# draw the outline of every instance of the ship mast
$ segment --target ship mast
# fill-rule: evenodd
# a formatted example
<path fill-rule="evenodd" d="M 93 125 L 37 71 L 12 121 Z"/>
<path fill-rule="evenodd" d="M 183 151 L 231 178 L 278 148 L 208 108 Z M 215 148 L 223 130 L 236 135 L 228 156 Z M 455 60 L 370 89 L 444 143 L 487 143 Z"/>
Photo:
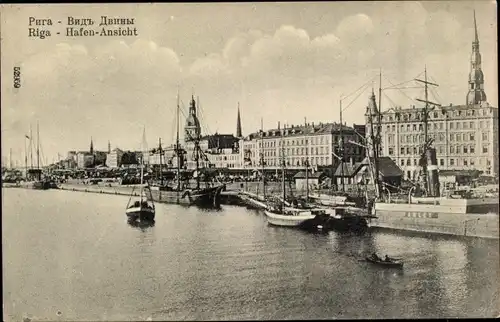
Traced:
<path fill-rule="evenodd" d="M 159 138 L 159 159 L 160 167 L 159 171 L 160 175 L 160 186 L 163 186 L 163 178 L 162 165 L 163 167 L 162 160 L 162 153 L 161 138 Z"/>
<path fill-rule="evenodd" d="M 33 142 L 32 127 L 30 123 L 30 143 L 29 141 L 30 149 L 30 164 L 32 170 L 33 168 Z"/>
<path fill-rule="evenodd" d="M 177 203 L 179 203 L 180 183 L 180 148 L 179 143 L 180 145 L 179 138 L 179 111 L 180 107 L 179 100 L 179 91 L 177 94 L 177 100 L 176 121 L 176 145 L 175 149 L 177 160 Z"/>
<path fill-rule="evenodd" d="M 265 172 L 264 153 L 263 149 L 264 147 L 264 143 L 263 136 L 264 138 L 263 123 L 263 118 L 261 118 L 261 151 L 260 155 L 262 171 L 262 175 L 263 191 L 263 197 L 265 201 L 266 195 L 265 176 Z"/>
<path fill-rule="evenodd" d="M 144 144 L 141 149 L 142 150 L 141 157 L 141 162 L 140 166 L 141 170 L 140 185 L 140 207 L 142 207 L 143 197 L 143 184 L 144 166 Z M 145 133 L 145 128 L 144 126 L 143 133 Z"/>
<path fill-rule="evenodd" d="M 25 170 L 26 172 L 25 171 L 26 180 L 28 180 L 28 157 L 27 153 L 26 140 L 24 141 L 25 157 Z M 26 136 L 25 137 L 26 139 Z"/>
<path fill-rule="evenodd" d="M 341 175 L 342 191 L 345 192 L 344 173 L 344 159 L 345 161 L 344 146 L 343 128 L 342 109 L 342 99 L 340 99 L 340 148 L 340 153 L 341 159 L 340 163 L 341 169 Z"/>
<path fill-rule="evenodd" d="M 309 200 L 309 187 L 308 182 L 309 178 L 308 174 L 309 162 L 308 156 L 309 158 L 309 140 L 306 134 L 306 152 L 305 169 L 306 187 L 306 202 L 310 201 Z M 307 131 L 307 121 L 305 117 L 305 131 Z"/>
<path fill-rule="evenodd" d="M 422 113 L 422 119 L 424 130 L 424 139 L 422 155 L 421 157 L 422 163 L 423 177 L 422 175 L 423 184 L 426 194 L 427 194 L 429 190 L 427 176 L 427 151 L 430 147 L 432 143 L 432 139 L 429 140 L 428 135 L 428 122 L 429 112 L 434 109 L 435 106 L 441 106 L 440 104 L 432 102 L 428 100 L 428 85 L 438 86 L 438 84 L 432 83 L 427 80 L 427 71 L 425 65 L 424 74 L 424 80 L 416 79 L 414 80 L 424 84 L 425 96 L 425 100 L 417 99 L 415 100 L 425 103 Z M 430 109 L 430 104 L 432 106 Z"/>
<path fill-rule="evenodd" d="M 382 112 L 381 108 L 382 82 L 382 77 L 381 70 L 380 68 L 379 77 L 379 92 L 378 90 L 379 98 L 378 104 L 377 123 L 377 132 L 375 137 L 374 154 L 374 164 L 375 176 L 374 176 L 376 187 L 376 197 L 379 198 L 381 197 L 381 186 L 380 182 L 379 163 L 380 152 L 381 134 L 382 124 L 381 126 Z"/>
<path fill-rule="evenodd" d="M 279 123 L 278 124 L 278 129 L 280 132 L 280 141 L 281 149 L 282 173 L 282 188 L 283 208 L 284 208 L 286 200 L 286 194 L 285 175 L 286 171 L 285 170 L 285 151 L 283 141 L 283 133 L 280 128 Z"/>
<path fill-rule="evenodd" d="M 39 123 L 37 122 L 37 154 L 37 169 L 40 170 L 40 158 L 39 153 L 40 155 L 39 147 L 40 149 L 39 134 Z M 39 181 L 41 178 L 41 173 L 39 173 Z"/>
<path fill-rule="evenodd" d="M 195 152 L 196 170 L 197 175 L 196 178 L 196 189 L 199 189 L 200 187 L 200 182 L 199 163 L 199 135 L 197 132 L 195 135 L 195 142 L 194 140 L 195 146 Z M 197 101 L 198 109 L 200 108 L 199 105 L 199 97 L 197 97 Z"/>

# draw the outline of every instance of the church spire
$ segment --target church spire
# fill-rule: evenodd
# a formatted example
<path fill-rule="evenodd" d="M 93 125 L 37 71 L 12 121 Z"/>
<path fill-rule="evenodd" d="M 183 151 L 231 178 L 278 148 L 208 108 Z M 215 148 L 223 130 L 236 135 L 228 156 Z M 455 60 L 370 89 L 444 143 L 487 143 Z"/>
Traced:
<path fill-rule="evenodd" d="M 236 137 L 241 138 L 242 136 L 241 120 L 240 116 L 240 112 L 239 101 L 238 103 L 237 118 L 237 122 Z"/>
<path fill-rule="evenodd" d="M 93 139 L 91 136 L 90 149 L 89 151 L 92 155 L 94 153 L 93 140 Z"/>
<path fill-rule="evenodd" d="M 111 145 L 109 139 L 108 142 L 108 153 L 111 153 Z"/>
<path fill-rule="evenodd" d="M 470 64 L 470 70 L 468 84 L 469 82 L 469 88 L 467 96 L 467 105 L 476 105 L 481 103 L 486 102 L 487 98 L 484 89 L 484 76 L 481 67 L 481 55 L 479 49 L 479 42 L 476 19 L 475 10 L 473 15 L 474 19 L 474 39 L 472 43 L 472 50 Z"/>
<path fill-rule="evenodd" d="M 474 22 L 475 38 L 474 42 L 479 44 L 479 40 L 478 36 L 477 25 L 476 20 L 475 9 L 473 12 Z"/>

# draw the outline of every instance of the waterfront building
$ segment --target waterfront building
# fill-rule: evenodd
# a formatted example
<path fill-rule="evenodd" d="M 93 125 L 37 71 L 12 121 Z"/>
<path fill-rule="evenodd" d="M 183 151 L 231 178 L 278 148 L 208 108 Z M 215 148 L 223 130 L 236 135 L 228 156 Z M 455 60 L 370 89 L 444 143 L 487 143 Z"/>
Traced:
<path fill-rule="evenodd" d="M 88 152 L 78 152 L 76 156 L 77 158 L 77 168 L 82 169 L 88 168 L 93 166 L 94 162 L 94 155 Z"/>
<path fill-rule="evenodd" d="M 361 128 L 356 125 L 352 127 L 335 123 L 312 123 L 301 125 L 289 125 L 285 124 L 283 128 L 278 128 L 252 133 L 242 141 L 244 167 L 261 169 L 261 155 L 266 169 L 280 169 L 281 152 L 283 147 L 286 167 L 290 169 L 300 169 L 305 168 L 307 158 L 311 167 L 322 167 L 336 165 L 339 161 L 338 157 L 342 157 L 346 160 L 361 161 L 364 157 L 364 148 L 352 142 L 363 144 L 364 139 L 361 133 L 356 133 L 355 128 Z M 344 154 L 339 150 L 343 136 Z M 279 145 L 283 141 L 283 146 Z"/>
<path fill-rule="evenodd" d="M 200 147 L 206 156 L 210 165 L 215 168 L 221 169 L 234 168 L 241 168 L 242 160 L 239 147 L 240 139 L 231 134 L 216 134 L 215 135 L 205 136 L 200 141 Z M 241 123 L 239 129 L 241 135 Z"/>
<path fill-rule="evenodd" d="M 472 44 L 472 51 L 470 65 L 470 73 L 468 79 L 468 90 L 464 104 L 435 107 L 429 112 L 428 125 L 428 137 L 434 139 L 433 145 L 436 149 L 439 170 L 480 170 L 486 175 L 497 176 L 499 171 L 498 150 L 498 108 L 492 106 L 486 101 L 487 97 L 484 91 L 484 77 L 481 67 L 481 57 L 479 49 L 479 41 L 476 23 L 474 18 L 475 35 Z M 390 156 L 403 169 L 405 179 L 416 179 L 420 170 L 418 163 L 424 138 L 422 118 L 423 108 L 414 105 L 409 108 L 396 107 L 383 112 L 381 116 L 381 127 L 377 129 L 381 131 L 381 139 L 380 156 Z M 367 109 L 366 120 L 366 126 L 367 136 L 370 136 L 369 115 Z M 371 97 L 370 102 L 373 113 L 377 114 L 375 101 Z"/>
<path fill-rule="evenodd" d="M 325 173 L 318 171 L 314 171 L 308 170 L 307 179 L 305 171 L 301 171 L 295 174 L 293 178 L 295 183 L 295 187 L 296 191 L 305 191 L 308 186 L 311 191 L 320 187 L 326 178 Z"/>
<path fill-rule="evenodd" d="M 106 157 L 106 166 L 110 168 L 119 168 L 121 165 L 124 152 L 120 149 L 119 148 L 115 148 L 108 153 Z M 108 150 L 110 150 L 110 147 L 108 147 Z"/>

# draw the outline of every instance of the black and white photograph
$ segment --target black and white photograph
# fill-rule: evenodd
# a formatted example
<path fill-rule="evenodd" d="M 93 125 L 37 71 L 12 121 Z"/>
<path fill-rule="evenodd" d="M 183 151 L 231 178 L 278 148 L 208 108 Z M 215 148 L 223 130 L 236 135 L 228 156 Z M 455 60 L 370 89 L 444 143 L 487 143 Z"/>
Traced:
<path fill-rule="evenodd" d="M 0 61 L 3 321 L 179 321 L 470 318 L 500 318 L 500 279 L 497 1 L 471 1 L 377 1 L 150 3 L 0 4 Z"/>

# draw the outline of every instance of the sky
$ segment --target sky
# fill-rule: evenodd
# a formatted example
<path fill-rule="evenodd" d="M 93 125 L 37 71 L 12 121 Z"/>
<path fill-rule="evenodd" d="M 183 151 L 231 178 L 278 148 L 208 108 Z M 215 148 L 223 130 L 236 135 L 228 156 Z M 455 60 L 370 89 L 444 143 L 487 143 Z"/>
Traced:
<path fill-rule="evenodd" d="M 261 119 L 265 128 L 276 127 L 278 122 L 292 124 L 339 121 L 340 102 L 342 97 L 343 119 L 348 124 L 364 124 L 364 113 L 372 87 L 378 96 L 380 71 L 382 75 L 382 110 L 397 106 L 418 105 L 414 98 L 423 97 L 423 88 L 416 88 L 415 77 L 422 77 L 425 66 L 430 79 L 440 85 L 431 91 L 430 99 L 444 105 L 465 103 L 472 42 L 474 36 L 473 9 L 476 14 L 486 93 L 490 104 L 498 107 L 496 1 L 418 2 L 381 2 L 221 3 L 106 4 L 1 5 L 1 105 L 2 157 L 7 156 L 11 147 L 14 161 L 24 162 L 25 136 L 39 122 L 41 150 L 50 163 L 59 154 L 66 156 L 68 150 L 89 150 L 91 136 L 96 150 L 106 150 L 110 140 L 112 148 L 140 149 L 144 127 L 149 148 L 155 147 L 160 136 L 163 142 L 172 143 L 175 136 L 176 95 L 180 94 L 181 108 L 185 114 L 191 95 L 199 98 L 203 134 L 235 133 L 238 103 L 240 108 L 244 136 L 260 129 Z M 138 37 L 65 37 L 64 33 L 68 17 L 94 19 L 97 31 L 101 15 L 134 19 Z M 51 31 L 51 36 L 44 39 L 28 37 L 29 17 L 52 19 L 54 26 L 36 26 Z M 21 67 L 21 88 L 13 89 L 12 73 L 15 66 Z M 403 89 L 387 88 L 408 81 Z"/>

